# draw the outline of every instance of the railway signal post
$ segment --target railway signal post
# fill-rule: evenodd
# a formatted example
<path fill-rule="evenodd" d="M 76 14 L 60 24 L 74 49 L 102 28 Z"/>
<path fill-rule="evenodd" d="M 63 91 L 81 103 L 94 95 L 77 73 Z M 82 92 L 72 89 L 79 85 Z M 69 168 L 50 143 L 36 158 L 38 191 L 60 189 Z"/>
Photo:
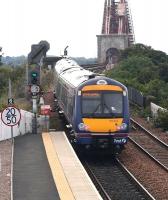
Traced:
<path fill-rule="evenodd" d="M 37 97 L 40 91 L 40 87 L 37 85 L 33 84 L 33 86 L 32 84 L 30 88 L 32 99 L 32 110 L 34 114 L 33 127 L 33 133 L 36 134 L 37 134 Z"/>
<path fill-rule="evenodd" d="M 32 110 L 34 114 L 33 125 L 33 133 L 36 134 L 37 132 L 37 99 L 40 91 L 41 77 L 41 68 L 43 64 L 43 60 L 46 56 L 46 54 L 50 47 L 50 44 L 46 41 L 41 41 L 37 44 L 33 44 L 31 47 L 31 50 L 29 54 L 28 55 L 28 65 L 35 65 L 35 67 L 31 66 L 32 67 L 28 69 L 28 84 L 30 88 L 32 101 Z"/>
<path fill-rule="evenodd" d="M 32 101 L 32 111 L 34 114 L 34 118 L 32 122 L 33 128 L 32 130 L 35 135 L 37 132 L 37 115 L 36 117 L 37 109 L 37 94 L 39 93 L 40 89 L 41 88 L 37 85 L 39 81 L 39 75 L 38 71 L 33 70 L 29 72 L 30 76 L 29 74 L 30 78 L 29 76 L 30 84 L 30 89 Z"/>

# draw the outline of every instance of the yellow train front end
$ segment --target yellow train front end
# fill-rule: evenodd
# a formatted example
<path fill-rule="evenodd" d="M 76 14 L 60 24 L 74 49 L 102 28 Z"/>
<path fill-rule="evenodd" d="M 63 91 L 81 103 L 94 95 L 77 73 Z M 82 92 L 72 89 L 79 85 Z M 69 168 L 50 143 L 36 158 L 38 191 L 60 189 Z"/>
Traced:
<path fill-rule="evenodd" d="M 78 88 L 76 97 L 75 102 L 75 112 L 73 120 L 75 129 L 75 134 L 78 144 L 103 148 L 109 147 L 117 150 L 122 150 L 127 141 L 128 134 L 129 130 L 129 116 L 128 99 L 128 95 L 126 87 L 120 83 L 114 80 L 105 77 L 101 78 L 99 77 L 88 81 L 83 84 Z"/>

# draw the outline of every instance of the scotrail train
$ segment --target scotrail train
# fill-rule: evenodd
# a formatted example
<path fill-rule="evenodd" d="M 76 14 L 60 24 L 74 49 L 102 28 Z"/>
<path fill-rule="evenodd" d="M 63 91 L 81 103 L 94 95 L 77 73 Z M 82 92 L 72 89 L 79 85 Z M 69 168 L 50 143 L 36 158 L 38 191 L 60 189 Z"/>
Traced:
<path fill-rule="evenodd" d="M 59 61 L 58 61 L 55 67 L 56 83 L 55 94 L 60 112 L 63 113 L 71 127 L 72 128 L 71 133 L 73 135 L 77 145 L 81 147 L 98 147 L 106 149 L 110 149 L 115 152 L 120 152 L 123 148 L 127 141 L 129 129 L 129 117 L 128 94 L 127 89 L 124 85 L 117 81 L 106 77 L 101 75 L 98 75 L 79 66 L 75 61 L 68 58 L 63 58 Z"/>

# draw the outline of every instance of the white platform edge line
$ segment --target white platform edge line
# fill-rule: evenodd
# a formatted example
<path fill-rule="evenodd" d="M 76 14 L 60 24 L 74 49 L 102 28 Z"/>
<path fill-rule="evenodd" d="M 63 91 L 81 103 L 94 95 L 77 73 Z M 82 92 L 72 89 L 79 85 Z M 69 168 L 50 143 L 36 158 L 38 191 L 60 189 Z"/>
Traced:
<path fill-rule="evenodd" d="M 62 131 L 60 132 L 64 134 L 63 135 L 72 152 L 75 158 L 78 162 L 81 167 L 81 168 L 83 171 L 89 182 L 97 195 L 100 200 L 103 200 L 101 196 L 97 190 L 95 186 L 89 176 L 81 163 L 74 150 L 69 142 L 69 140 L 68 140 L 64 131 Z M 53 133 L 57 133 L 55 132 L 51 132 L 51 134 Z"/>

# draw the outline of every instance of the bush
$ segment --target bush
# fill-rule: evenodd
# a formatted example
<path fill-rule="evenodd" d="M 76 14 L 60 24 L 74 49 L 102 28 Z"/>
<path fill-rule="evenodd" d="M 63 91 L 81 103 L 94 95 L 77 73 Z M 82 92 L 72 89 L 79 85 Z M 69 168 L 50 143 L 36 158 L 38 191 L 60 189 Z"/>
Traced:
<path fill-rule="evenodd" d="M 21 66 L 13 68 L 14 67 L 4 65 L 0 67 L 0 107 L 1 111 L 4 107 L 6 107 L 8 96 L 8 87 L 9 77 L 11 80 L 12 92 L 12 96 L 15 100 L 19 98 L 24 98 L 25 96 L 25 66 Z"/>
<path fill-rule="evenodd" d="M 144 118 L 151 117 L 151 111 L 149 105 L 148 107 L 141 109 L 140 108 L 139 115 L 140 116 Z"/>
<path fill-rule="evenodd" d="M 42 79 L 41 83 L 41 86 L 43 90 L 43 91 L 47 92 L 45 91 L 53 90 L 54 88 L 54 73 L 51 69 L 51 71 L 47 70 L 42 70 L 41 77 L 42 75 L 41 81 Z"/>
<path fill-rule="evenodd" d="M 158 116 L 154 121 L 155 126 L 158 127 L 162 128 L 164 131 L 168 131 L 168 111 L 164 110 L 166 111 L 159 110 L 158 112 Z"/>

